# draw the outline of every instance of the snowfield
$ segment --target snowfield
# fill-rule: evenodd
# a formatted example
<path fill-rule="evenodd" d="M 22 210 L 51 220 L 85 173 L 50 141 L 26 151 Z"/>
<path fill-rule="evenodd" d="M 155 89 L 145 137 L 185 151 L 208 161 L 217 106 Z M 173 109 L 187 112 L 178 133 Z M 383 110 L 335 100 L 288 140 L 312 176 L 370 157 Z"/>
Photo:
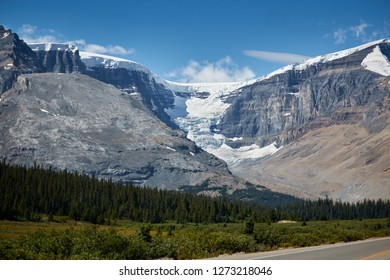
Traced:
<path fill-rule="evenodd" d="M 390 76 L 390 65 L 389 61 L 386 56 L 384 56 L 380 50 L 379 46 L 378 46 L 376 47 L 375 47 L 372 53 L 368 54 L 361 64 L 364 68 L 370 71 L 375 72 L 381 75 L 386 76 Z"/>

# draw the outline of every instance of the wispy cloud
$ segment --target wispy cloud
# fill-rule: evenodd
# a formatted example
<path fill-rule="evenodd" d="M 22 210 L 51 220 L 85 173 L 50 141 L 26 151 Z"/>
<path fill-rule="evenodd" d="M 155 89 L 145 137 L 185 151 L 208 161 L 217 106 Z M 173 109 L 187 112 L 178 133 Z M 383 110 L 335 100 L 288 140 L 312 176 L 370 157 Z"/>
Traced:
<path fill-rule="evenodd" d="M 366 29 L 369 25 L 363 21 L 361 21 L 360 24 L 353 26 L 350 27 L 351 30 L 356 38 L 362 37 L 366 36 Z"/>
<path fill-rule="evenodd" d="M 290 64 L 291 63 L 300 62 L 304 60 L 310 58 L 308 57 L 303 55 L 290 53 L 279 52 L 275 52 L 256 50 L 244 50 L 243 53 L 248 56 L 263 60 L 280 63 Z"/>
<path fill-rule="evenodd" d="M 53 30 L 42 31 L 40 30 L 35 26 L 27 24 L 26 24 L 19 28 L 17 32 L 21 39 L 28 43 L 32 43 L 51 42 L 59 42 L 58 36 L 62 36 L 57 34 L 56 36 L 54 35 L 55 31 Z"/>
<path fill-rule="evenodd" d="M 24 25 L 20 28 L 19 28 L 18 32 L 21 34 L 28 35 L 32 34 L 36 32 L 37 28 L 36 26 L 28 25 L 30 24 L 26 24 Z"/>
<path fill-rule="evenodd" d="M 333 34 L 333 37 L 335 41 L 335 44 L 341 44 L 345 43 L 345 42 L 347 39 L 347 30 L 339 28 L 340 29 L 336 30 Z"/>
<path fill-rule="evenodd" d="M 178 70 L 172 72 L 167 75 L 169 78 L 173 78 L 181 82 L 225 82 L 245 81 L 246 80 L 252 79 L 255 77 L 255 73 L 248 67 L 240 67 L 234 63 L 230 56 L 224 58 L 215 62 L 207 62 L 209 61 L 198 62 L 192 59 L 188 64 L 188 65 Z"/>
<path fill-rule="evenodd" d="M 364 43 L 379 39 L 390 36 L 389 25 L 385 20 L 383 27 L 376 27 L 373 25 L 362 20 L 358 24 L 345 27 L 339 27 L 331 33 L 324 34 L 324 38 L 329 38 L 331 34 L 333 39 L 334 39 L 334 43 L 338 45 L 346 43 L 348 39 L 352 39 L 357 40 Z"/>
<path fill-rule="evenodd" d="M 116 45 L 101 45 L 85 42 L 87 41 L 83 39 L 71 40 L 66 40 L 64 36 L 52 29 L 42 30 L 35 26 L 26 24 L 17 30 L 19 35 L 25 42 L 30 43 L 44 43 L 51 42 L 72 44 L 77 46 L 81 51 L 96 53 L 104 54 L 119 55 L 126 55 L 133 54 L 136 50 L 132 48 L 126 48 L 122 46 Z"/>

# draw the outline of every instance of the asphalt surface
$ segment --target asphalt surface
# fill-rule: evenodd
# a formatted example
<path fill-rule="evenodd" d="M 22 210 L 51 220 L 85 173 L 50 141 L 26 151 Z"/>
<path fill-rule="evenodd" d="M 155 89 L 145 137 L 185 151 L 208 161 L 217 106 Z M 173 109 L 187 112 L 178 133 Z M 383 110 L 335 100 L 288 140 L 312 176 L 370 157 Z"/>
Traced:
<path fill-rule="evenodd" d="M 390 237 L 386 237 L 346 243 L 341 243 L 309 247 L 288 249 L 282 249 L 274 251 L 246 254 L 224 255 L 214 259 L 223 260 L 301 260 L 390 260 Z"/>

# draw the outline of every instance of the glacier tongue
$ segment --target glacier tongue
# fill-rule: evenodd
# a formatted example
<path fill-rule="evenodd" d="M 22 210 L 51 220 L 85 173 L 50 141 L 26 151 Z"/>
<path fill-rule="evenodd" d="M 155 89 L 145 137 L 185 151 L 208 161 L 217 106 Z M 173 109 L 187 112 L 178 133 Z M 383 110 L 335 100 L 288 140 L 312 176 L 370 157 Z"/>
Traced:
<path fill-rule="evenodd" d="M 255 144 L 248 146 L 243 146 L 236 149 L 229 146 L 225 141 L 236 141 L 241 139 L 235 138 L 229 139 L 213 130 L 212 127 L 218 124 L 226 110 L 232 105 L 227 102 L 227 98 L 236 95 L 240 94 L 240 88 L 256 81 L 247 81 L 249 82 L 229 83 L 199 84 L 183 84 L 167 82 L 167 86 L 175 93 L 175 98 L 174 107 L 164 110 L 187 134 L 187 138 L 193 141 L 201 148 L 223 160 L 231 167 L 243 160 L 259 158 L 275 153 L 278 149 L 275 142 L 266 147 L 261 148 Z"/>

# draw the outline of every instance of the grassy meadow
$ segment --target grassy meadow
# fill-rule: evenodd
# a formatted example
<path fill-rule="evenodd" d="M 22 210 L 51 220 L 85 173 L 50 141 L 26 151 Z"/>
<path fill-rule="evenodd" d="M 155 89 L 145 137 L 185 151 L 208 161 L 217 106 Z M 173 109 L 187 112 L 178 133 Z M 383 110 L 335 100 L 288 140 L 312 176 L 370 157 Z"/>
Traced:
<path fill-rule="evenodd" d="M 275 250 L 279 248 L 300 247 L 353 241 L 376 237 L 390 236 L 390 218 L 359 220 L 310 221 L 306 222 L 282 221 L 275 223 L 255 223 L 252 231 L 248 233 L 245 223 L 196 224 L 192 223 L 179 224 L 175 223 L 153 224 L 146 224 L 125 220 L 114 221 L 112 225 L 94 225 L 90 223 L 56 216 L 50 221 L 44 215 L 41 222 L 0 220 L 0 259 L 193 259 L 213 257 L 223 254 L 247 253 L 259 251 Z"/>

